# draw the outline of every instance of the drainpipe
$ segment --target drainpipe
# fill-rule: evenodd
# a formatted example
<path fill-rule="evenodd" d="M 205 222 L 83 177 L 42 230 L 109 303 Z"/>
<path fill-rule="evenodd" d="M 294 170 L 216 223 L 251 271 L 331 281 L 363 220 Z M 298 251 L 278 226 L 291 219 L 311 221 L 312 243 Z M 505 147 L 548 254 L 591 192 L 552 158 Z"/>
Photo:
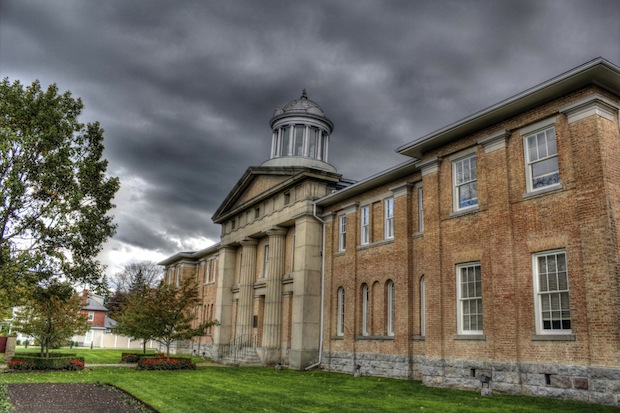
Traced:
<path fill-rule="evenodd" d="M 318 362 L 309 366 L 304 369 L 306 370 L 310 370 L 317 367 L 321 365 L 322 359 L 323 336 L 324 332 L 324 317 L 325 287 L 325 252 L 326 238 L 325 221 L 318 217 L 316 213 L 316 201 L 313 204 L 313 215 L 316 219 L 322 223 L 322 234 L 321 267 L 321 295 L 320 318 L 320 327 L 319 350 Z"/>

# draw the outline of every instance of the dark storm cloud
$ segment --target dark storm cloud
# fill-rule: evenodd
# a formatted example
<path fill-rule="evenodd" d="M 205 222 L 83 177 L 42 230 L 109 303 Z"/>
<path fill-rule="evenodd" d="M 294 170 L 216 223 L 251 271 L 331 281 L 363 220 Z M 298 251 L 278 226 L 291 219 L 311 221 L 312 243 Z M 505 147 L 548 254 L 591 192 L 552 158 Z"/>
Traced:
<path fill-rule="evenodd" d="M 346 178 L 361 179 L 404 161 L 393 149 L 598 56 L 619 64 L 620 4 L 613 0 L 434 1 L 162 1 L 31 1 L 3 0 L 0 4 L 0 75 L 28 83 L 37 78 L 45 84 L 56 82 L 61 90 L 70 90 L 85 101 L 84 120 L 99 120 L 106 131 L 106 151 L 111 173 L 120 177 L 123 187 L 116 200 L 117 242 L 167 255 L 189 247 L 184 239 L 217 239 L 220 231 L 209 219 L 248 166 L 259 165 L 269 157 L 271 133 L 267 124 L 275 109 L 300 96 L 303 87 L 336 124 L 330 147 L 330 161 Z"/>

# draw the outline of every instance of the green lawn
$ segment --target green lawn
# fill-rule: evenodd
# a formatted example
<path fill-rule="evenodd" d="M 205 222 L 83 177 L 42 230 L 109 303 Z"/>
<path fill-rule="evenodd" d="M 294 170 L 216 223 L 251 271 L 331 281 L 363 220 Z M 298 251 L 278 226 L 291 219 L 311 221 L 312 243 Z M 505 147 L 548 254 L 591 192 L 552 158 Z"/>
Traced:
<path fill-rule="evenodd" d="M 320 371 L 304 372 L 289 370 L 276 370 L 264 367 L 231 367 L 210 366 L 191 371 L 140 371 L 133 369 L 113 367 L 100 367 L 77 372 L 37 373 L 10 373 L 0 374 L 0 383 L 75 382 L 97 382 L 113 384 L 129 392 L 163 413 L 219 412 L 224 411 L 247 412 L 369 412 L 482 412 L 564 413 L 577 412 L 618 412 L 618 408 L 550 399 L 519 396 L 497 395 L 481 398 L 480 393 L 424 387 L 420 382 L 372 377 L 355 378 L 349 375 Z"/>

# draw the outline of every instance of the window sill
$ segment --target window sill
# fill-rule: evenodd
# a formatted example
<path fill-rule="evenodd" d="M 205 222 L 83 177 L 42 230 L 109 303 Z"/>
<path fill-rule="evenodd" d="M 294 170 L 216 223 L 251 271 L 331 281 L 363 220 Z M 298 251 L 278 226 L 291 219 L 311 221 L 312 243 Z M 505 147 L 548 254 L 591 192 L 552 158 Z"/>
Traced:
<path fill-rule="evenodd" d="M 480 334 L 470 334 L 472 335 L 464 334 L 458 334 L 453 336 L 453 340 L 463 340 L 482 341 L 486 341 L 486 335 Z"/>
<path fill-rule="evenodd" d="M 475 206 L 464 209 L 452 212 L 449 215 L 450 218 L 453 218 L 479 212 L 480 210 L 479 204 Z"/>
<path fill-rule="evenodd" d="M 332 336 L 331 339 L 333 341 L 343 341 L 344 339 L 344 337 L 342 336 Z"/>
<path fill-rule="evenodd" d="M 359 245 L 357 248 L 358 251 L 366 249 L 384 245 L 389 244 L 394 242 L 393 238 L 389 239 L 387 239 L 375 242 L 362 245 Z"/>
<path fill-rule="evenodd" d="M 538 190 L 534 190 L 526 193 L 522 195 L 522 199 L 529 199 L 548 194 L 553 192 L 557 192 L 561 191 L 565 189 L 563 185 L 561 183 L 559 184 L 555 184 Z"/>
<path fill-rule="evenodd" d="M 267 283 L 265 279 L 260 279 L 254 283 L 254 289 L 257 289 L 265 287 Z"/>
<path fill-rule="evenodd" d="M 365 341 L 363 340 L 374 341 L 372 340 L 379 341 L 383 341 L 387 340 L 388 341 L 392 341 L 394 340 L 394 336 L 358 336 L 357 335 L 356 340 Z"/>
<path fill-rule="evenodd" d="M 282 279 L 282 284 L 286 284 L 293 283 L 294 280 L 291 273 L 287 273 L 289 274 L 285 274 L 285 278 Z"/>
<path fill-rule="evenodd" d="M 421 335 L 413 335 L 411 338 L 411 340 L 416 341 L 425 341 L 425 336 Z"/>
<path fill-rule="evenodd" d="M 342 250 L 344 251 L 338 251 L 334 253 L 333 254 L 334 257 L 344 256 L 346 251 L 347 250 Z"/>
<path fill-rule="evenodd" d="M 424 234 L 424 232 L 422 231 L 420 232 L 416 232 L 412 234 L 412 237 L 415 238 L 423 238 Z"/>
<path fill-rule="evenodd" d="M 576 341 L 576 336 L 572 334 L 536 334 L 532 336 L 531 340 L 534 341 Z"/>

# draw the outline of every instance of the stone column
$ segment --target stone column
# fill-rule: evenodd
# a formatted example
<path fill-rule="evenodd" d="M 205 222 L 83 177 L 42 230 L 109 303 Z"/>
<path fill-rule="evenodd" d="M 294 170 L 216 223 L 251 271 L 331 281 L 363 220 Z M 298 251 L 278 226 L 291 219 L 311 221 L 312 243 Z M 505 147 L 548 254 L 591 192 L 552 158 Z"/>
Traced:
<path fill-rule="evenodd" d="M 321 264 L 322 242 L 322 224 L 309 214 L 296 217 L 295 224 L 296 237 L 295 256 L 295 265 L 293 295 L 291 346 L 289 353 L 289 368 L 300 370 L 306 367 L 316 360 L 319 348 L 321 300 Z"/>
<path fill-rule="evenodd" d="M 247 238 L 241 241 L 243 255 L 241 265 L 241 270 L 239 286 L 239 298 L 236 333 L 237 337 L 247 337 L 252 331 L 253 299 L 253 287 L 256 270 L 256 253 L 258 240 Z"/>
<path fill-rule="evenodd" d="M 284 272 L 285 246 L 285 241 L 286 229 L 275 227 L 267 231 L 269 239 L 268 275 L 267 288 L 265 299 L 262 348 L 264 348 L 265 362 L 276 362 L 280 360 L 279 350 L 281 341 L 282 285 L 282 279 Z"/>
<path fill-rule="evenodd" d="M 215 318 L 221 324 L 214 328 L 213 336 L 214 354 L 217 354 L 217 348 L 221 345 L 227 344 L 231 341 L 233 308 L 232 303 L 232 294 L 231 289 L 234 283 L 235 275 L 236 248 L 225 246 L 219 249 L 218 269 L 217 273 L 218 279 L 216 280 L 217 284 L 215 310 Z"/>

